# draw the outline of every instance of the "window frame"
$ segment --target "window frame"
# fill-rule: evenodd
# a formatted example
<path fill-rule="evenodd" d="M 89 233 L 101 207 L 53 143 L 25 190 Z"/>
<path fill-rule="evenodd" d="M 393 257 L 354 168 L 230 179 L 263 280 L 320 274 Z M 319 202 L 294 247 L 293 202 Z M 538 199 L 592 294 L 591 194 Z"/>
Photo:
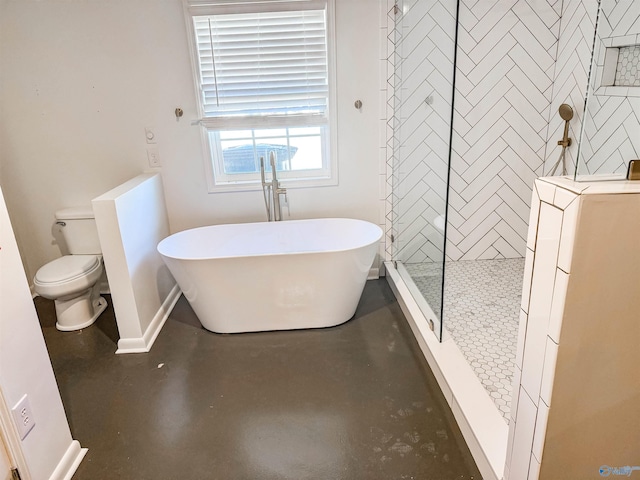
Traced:
<path fill-rule="evenodd" d="M 210 136 L 220 137 L 217 132 L 227 130 L 262 130 L 272 128 L 298 128 L 307 126 L 322 127 L 321 142 L 323 165 L 321 169 L 307 170 L 299 170 L 299 175 L 293 175 L 289 172 L 278 176 L 284 186 L 288 188 L 334 186 L 338 183 L 336 102 L 335 4 L 335 0 L 226 0 L 220 3 L 209 0 L 182 0 L 189 45 L 198 119 L 191 124 L 197 125 L 200 131 L 204 159 L 208 193 L 261 190 L 260 173 L 235 176 L 223 173 L 222 155 L 219 142 L 213 143 Z M 194 16 L 230 13 L 247 13 L 281 11 L 297 11 L 306 9 L 317 10 L 326 9 L 326 31 L 328 92 L 326 115 L 317 115 L 317 123 L 308 115 L 296 122 L 295 116 L 270 117 L 266 118 L 257 116 L 240 118 L 205 118 L 200 88 L 200 71 L 198 53 L 195 41 Z"/>

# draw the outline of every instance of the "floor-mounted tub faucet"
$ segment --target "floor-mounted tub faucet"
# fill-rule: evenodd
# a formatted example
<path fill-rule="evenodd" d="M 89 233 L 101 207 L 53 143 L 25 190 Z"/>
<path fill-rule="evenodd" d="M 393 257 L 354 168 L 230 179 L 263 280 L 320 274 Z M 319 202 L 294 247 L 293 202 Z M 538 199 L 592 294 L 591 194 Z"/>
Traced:
<path fill-rule="evenodd" d="M 271 168 L 272 177 L 270 182 L 266 182 L 265 166 L 264 157 L 260 157 L 261 178 L 267 216 L 268 221 L 282 221 L 282 212 L 280 199 L 280 195 L 285 195 L 285 203 L 288 204 L 286 189 L 281 187 L 277 178 L 276 165 L 276 155 L 274 151 L 269 151 L 269 160 Z"/>

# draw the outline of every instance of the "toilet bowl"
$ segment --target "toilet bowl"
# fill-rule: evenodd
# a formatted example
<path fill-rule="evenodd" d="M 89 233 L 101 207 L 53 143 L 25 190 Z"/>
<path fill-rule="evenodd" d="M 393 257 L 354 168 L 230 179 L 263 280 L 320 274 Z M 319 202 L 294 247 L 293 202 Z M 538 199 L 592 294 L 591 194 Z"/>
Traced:
<path fill-rule="evenodd" d="M 56 223 L 60 228 L 70 254 L 54 260 L 41 267 L 34 276 L 34 288 L 37 294 L 45 298 L 54 300 L 57 318 L 56 329 L 63 331 L 71 331 L 85 328 L 93 324 L 107 306 L 106 300 L 100 296 L 100 285 L 104 270 L 102 257 L 93 214 L 90 208 L 71 208 L 56 212 Z"/>
<path fill-rule="evenodd" d="M 71 331 L 85 328 L 91 325 L 105 309 L 107 304 L 105 299 L 99 295 L 99 286 L 98 281 L 101 277 L 103 272 L 102 258 L 97 255 L 68 255 L 57 259 L 43 266 L 36 274 L 34 281 L 35 292 L 47 299 L 54 300 L 57 318 L 56 328 L 62 331 Z"/>

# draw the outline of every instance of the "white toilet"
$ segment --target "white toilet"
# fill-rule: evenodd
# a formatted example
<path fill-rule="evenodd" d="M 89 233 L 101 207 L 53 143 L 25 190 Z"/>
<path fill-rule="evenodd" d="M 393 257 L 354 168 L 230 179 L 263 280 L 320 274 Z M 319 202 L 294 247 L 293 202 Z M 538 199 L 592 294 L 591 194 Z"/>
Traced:
<path fill-rule="evenodd" d="M 56 326 L 59 331 L 70 331 L 77 330 L 90 326 L 107 307 L 106 300 L 100 296 L 100 280 L 103 273 L 103 265 L 102 254 L 93 212 L 90 207 L 77 207 L 56 211 L 56 224 L 59 225 L 68 250 L 70 254 L 54 260 L 40 268 L 35 275 L 34 284 L 35 291 L 41 296 L 55 301 L 57 320 Z"/>

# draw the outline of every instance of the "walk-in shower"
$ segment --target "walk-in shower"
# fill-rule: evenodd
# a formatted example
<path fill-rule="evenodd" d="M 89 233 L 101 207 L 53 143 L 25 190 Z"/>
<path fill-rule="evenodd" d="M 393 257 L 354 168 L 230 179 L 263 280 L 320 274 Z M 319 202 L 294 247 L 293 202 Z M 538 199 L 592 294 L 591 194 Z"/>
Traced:
<path fill-rule="evenodd" d="M 559 33 L 559 13 L 546 3 L 536 15 L 525 0 L 514 3 L 443 0 L 433 1 L 402 2 L 389 14 L 395 17 L 393 40 L 393 137 L 392 142 L 393 188 L 392 257 L 395 267 L 440 341 L 451 337 L 505 419 L 509 418 L 530 200 L 534 178 L 543 175 L 553 86 L 554 55 Z M 530 29 L 533 21 L 541 28 Z"/>
<path fill-rule="evenodd" d="M 639 69 L 629 70 L 640 49 L 640 2 L 607 0 L 595 2 L 565 2 L 449 0 L 403 0 L 388 10 L 388 109 L 387 162 L 391 188 L 387 244 L 388 276 L 421 348 L 433 370 L 485 478 L 538 478 L 547 408 L 523 410 L 521 403 L 512 400 L 512 384 L 517 387 L 513 398 L 522 400 L 526 382 L 541 381 L 522 365 L 545 354 L 544 372 L 554 372 L 545 358 L 553 358 L 554 347 L 533 343 L 529 309 L 535 285 L 526 281 L 522 307 L 523 281 L 538 273 L 540 218 L 530 206 L 535 178 L 551 175 L 570 175 L 575 180 L 607 181 L 625 179 L 632 159 L 640 158 L 638 138 L 640 85 Z"/>

